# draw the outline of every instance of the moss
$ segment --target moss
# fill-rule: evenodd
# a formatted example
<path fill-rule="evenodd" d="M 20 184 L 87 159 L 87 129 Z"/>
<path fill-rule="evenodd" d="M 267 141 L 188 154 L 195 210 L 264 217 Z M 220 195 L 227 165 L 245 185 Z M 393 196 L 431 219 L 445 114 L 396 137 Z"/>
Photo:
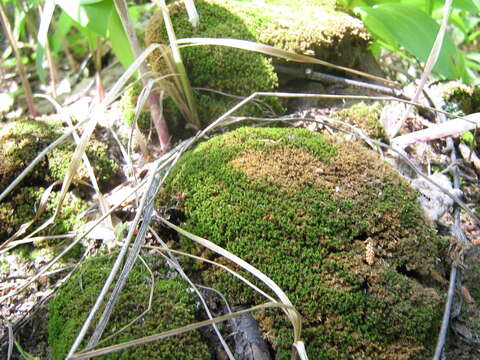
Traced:
<path fill-rule="evenodd" d="M 203 143 L 183 156 L 172 172 L 157 200 L 157 207 L 175 206 L 185 212 L 187 220 L 183 225 L 186 229 L 223 247 L 255 266 L 268 275 L 285 291 L 304 319 L 303 335 L 311 359 L 426 359 L 431 357 L 442 312 L 442 302 L 439 285 L 431 285 L 430 277 L 437 272 L 435 260 L 439 255 L 435 232 L 418 206 L 416 194 L 389 166 L 360 144 L 327 141 L 319 134 L 302 129 L 264 129 L 242 128 Z M 276 352 L 276 359 L 290 359 L 293 330 L 279 312 L 271 310 L 257 314 L 264 333 Z M 228 274 L 217 269 L 207 268 L 202 272 L 205 282 L 218 288 L 232 305 L 242 305 L 260 302 L 259 296 Z M 183 248 L 198 254 L 203 252 L 186 239 L 180 239 Z M 216 259 L 235 268 L 227 260 Z"/>
<path fill-rule="evenodd" d="M 133 125 L 136 109 L 138 98 L 141 91 L 141 86 L 139 83 L 135 83 L 126 90 L 121 97 L 120 106 L 124 121 L 131 126 Z M 137 123 L 139 130 L 143 133 L 148 133 L 152 127 L 150 112 L 145 108 L 141 110 L 138 118 Z"/>
<path fill-rule="evenodd" d="M 0 168 L 0 190 L 5 189 L 35 157 L 39 152 L 57 137 L 61 135 L 57 131 L 44 122 L 32 120 L 20 120 L 6 125 L 1 129 L 0 136 L 0 162 L 2 165 Z M 46 177 L 48 177 L 48 161 L 45 157 L 24 182 L 25 185 L 44 183 Z"/>
<path fill-rule="evenodd" d="M 370 105 L 361 102 L 350 107 L 350 108 L 342 110 L 334 114 L 333 118 L 344 121 L 358 128 L 364 132 L 364 134 L 370 137 L 387 143 L 389 142 L 388 137 L 380 120 L 381 109 L 381 105 L 377 103 Z"/>
<path fill-rule="evenodd" d="M 95 301 L 110 271 L 115 257 L 111 256 L 105 258 L 95 259 L 86 264 L 67 282 L 60 288 L 49 305 L 49 343 L 51 347 L 53 360 L 64 359 L 69 349 Z M 167 278 L 166 269 L 154 269 L 156 276 L 153 288 L 154 293 L 152 309 L 120 334 L 102 344 L 104 346 L 120 343 L 194 323 L 197 311 L 195 295 L 179 277 Z M 100 359 L 178 359 L 182 360 L 205 359 L 212 359 L 213 355 L 208 349 L 198 330 L 124 350 L 100 357 Z M 104 334 L 105 337 L 117 331 L 143 312 L 147 307 L 151 285 L 149 271 L 138 261 L 133 269 L 121 294 Z M 153 258 L 146 258 L 152 267 Z"/>
<path fill-rule="evenodd" d="M 45 190 L 43 187 L 22 187 L 8 200 L 0 203 L 0 244 L 12 235 L 19 229 L 21 225 L 34 219 L 38 208 L 40 200 Z M 77 229 L 84 224 L 84 220 L 78 217 L 87 207 L 85 202 L 77 198 L 72 193 L 68 193 L 63 203 L 59 216 L 53 224 L 38 234 L 39 236 L 48 235 L 55 235 L 66 234 Z M 51 217 L 58 203 L 58 192 L 52 192 L 46 204 L 46 208 L 43 214 L 36 221 L 33 226 L 38 226 Z"/>
<path fill-rule="evenodd" d="M 30 120 L 20 120 L 5 125 L 0 131 L 0 162 L 2 166 L 0 170 L 0 190 L 6 188 L 37 155 L 42 150 L 61 135 L 63 131 L 62 127 L 57 123 L 48 123 L 44 121 Z M 75 148 L 73 141 L 68 140 L 48 153 L 44 158 L 26 178 L 22 183 L 23 186 L 45 186 L 55 180 L 62 180 L 68 167 Z M 89 143 L 86 151 L 98 180 L 104 183 L 115 175 L 119 169 L 119 164 L 110 155 L 107 145 L 93 138 Z M 82 165 L 77 175 L 76 180 L 89 181 L 86 170 Z"/>
<path fill-rule="evenodd" d="M 197 29 L 193 30 L 189 22 L 182 2 L 175 2 L 169 7 L 177 38 L 201 37 L 242 39 L 268 44 L 288 51 L 315 56 L 323 60 L 346 66 L 356 66 L 359 60 L 359 54 L 365 51 L 368 44 L 368 36 L 360 21 L 334 9 L 334 2 L 326 1 L 302 1 L 302 6 L 298 6 L 298 1 L 271 1 L 264 5 L 248 2 L 213 0 L 205 0 L 196 2 L 201 21 Z M 261 54 L 234 48 L 218 46 L 197 46 L 182 48 L 182 55 L 189 78 L 193 86 L 213 89 L 236 95 L 247 96 L 257 91 L 275 91 L 278 87 L 278 77 L 273 68 L 271 59 Z M 204 107 L 205 96 L 212 95 L 202 93 L 203 98 L 199 99 L 199 114 L 203 123 L 209 123 L 239 100 L 223 97 L 213 97 L 213 101 L 219 104 L 215 107 Z M 165 42 L 166 36 L 161 12 L 157 12 L 153 15 L 146 32 L 146 43 Z M 157 50 L 150 59 L 154 71 L 163 74 L 166 67 Z M 278 98 L 267 98 L 266 102 L 278 113 L 285 111 Z M 263 114 L 257 107 L 247 107 L 240 111 L 239 115 L 258 116 Z"/>
<path fill-rule="evenodd" d="M 443 107 L 445 110 L 460 116 L 472 113 L 473 107 L 473 99 L 474 89 L 467 85 L 461 83 L 457 81 L 452 81 L 442 86 L 442 96 L 445 103 Z"/>
<path fill-rule="evenodd" d="M 113 159 L 110 154 L 108 145 L 101 142 L 94 138 L 89 141 L 86 149 L 86 153 L 95 174 L 96 179 L 101 184 L 105 184 L 117 175 L 120 167 L 116 159 Z M 49 162 L 49 170 L 51 178 L 55 180 L 62 180 L 70 164 L 71 159 L 76 147 L 72 142 L 67 144 L 53 149 L 48 156 Z M 74 179 L 89 182 L 89 177 L 85 166 L 82 164 L 78 170 Z"/>

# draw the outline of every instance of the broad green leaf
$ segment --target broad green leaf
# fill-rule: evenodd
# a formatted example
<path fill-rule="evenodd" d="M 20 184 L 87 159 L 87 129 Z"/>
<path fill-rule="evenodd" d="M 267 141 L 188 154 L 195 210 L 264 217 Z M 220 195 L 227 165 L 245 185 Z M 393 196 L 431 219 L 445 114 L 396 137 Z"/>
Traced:
<path fill-rule="evenodd" d="M 67 35 L 73 26 L 77 26 L 76 25 L 73 19 L 64 12 L 62 12 L 58 18 L 55 28 L 55 33 L 49 36 L 49 42 L 50 48 L 55 55 L 63 48 L 62 39 L 67 37 Z"/>
<path fill-rule="evenodd" d="M 135 59 L 130 44 L 123 27 L 122 23 L 118 14 L 115 8 L 109 21 L 108 28 L 108 33 L 112 48 L 113 51 L 123 66 L 127 68 L 132 64 Z"/>
<path fill-rule="evenodd" d="M 470 0 L 453 0 L 452 8 L 454 9 L 458 9 L 467 11 L 473 14 L 477 14 L 480 9 L 475 3 L 474 1 Z M 435 1 L 441 6 L 438 7 L 443 7 L 445 2 L 444 0 L 440 1 L 440 0 Z"/>
<path fill-rule="evenodd" d="M 57 3 L 71 18 L 82 26 L 96 33 L 101 36 L 105 37 L 107 36 L 109 20 L 112 15 L 114 8 L 112 0 L 106 0 L 96 1 L 93 3 L 83 4 L 83 0 L 56 0 Z"/>
<path fill-rule="evenodd" d="M 377 37 L 384 42 L 396 47 L 402 46 L 421 61 L 426 62 L 440 27 L 433 19 L 424 12 L 419 10 L 415 7 L 410 5 L 399 3 L 389 3 L 373 7 L 375 8 L 365 7 L 359 8 L 358 11 L 368 29 Z M 463 78 L 465 66 L 464 60 L 462 55 L 458 50 L 448 33 L 445 37 L 439 59 L 433 69 L 442 76 L 449 79 L 458 79 Z"/>

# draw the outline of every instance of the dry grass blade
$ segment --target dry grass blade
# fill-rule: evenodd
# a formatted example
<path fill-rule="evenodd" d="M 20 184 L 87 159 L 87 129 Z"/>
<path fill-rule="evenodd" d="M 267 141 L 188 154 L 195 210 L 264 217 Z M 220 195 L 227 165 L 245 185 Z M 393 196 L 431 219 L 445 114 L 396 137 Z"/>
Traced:
<path fill-rule="evenodd" d="M 100 118 L 103 117 L 106 109 L 119 95 L 120 91 L 128 80 L 137 70 L 145 60 L 148 55 L 159 46 L 155 44 L 153 44 L 146 48 L 142 53 L 133 63 L 120 78 L 113 87 L 107 94 L 105 98 L 98 107 L 96 107 L 93 113 L 88 121 L 73 155 L 65 176 L 60 194 L 60 199 L 54 214 L 54 219 L 58 216 L 62 203 L 66 195 L 70 185 L 79 167 L 86 148 L 92 134 Z"/>
<path fill-rule="evenodd" d="M 191 331 L 214 324 L 226 321 L 241 315 L 258 310 L 279 307 L 284 309 L 285 311 L 292 310 L 292 308 L 284 304 L 272 302 L 269 302 L 229 314 L 217 317 L 211 320 L 206 320 L 161 333 L 145 337 L 135 340 L 115 345 L 100 349 L 75 354 L 67 358 L 70 360 L 76 360 L 87 359 L 104 355 L 131 347 L 152 342 Z"/>
<path fill-rule="evenodd" d="M 160 44 L 159 49 L 165 65 L 165 71 L 169 73 L 169 74 L 158 79 L 160 88 L 168 94 L 187 121 L 188 125 L 197 130 L 201 128 L 201 124 L 195 111 L 190 110 L 188 96 L 191 96 L 182 89 L 186 86 L 182 81 L 183 77 L 178 73 L 176 64 L 172 50 L 170 47 L 164 44 Z M 171 81 L 166 77 L 173 77 L 173 81 Z"/>
<path fill-rule="evenodd" d="M 245 40 L 218 38 L 184 38 L 176 40 L 177 44 L 185 46 L 195 46 L 212 45 L 233 47 L 250 51 L 259 52 L 270 56 L 282 58 L 290 61 L 302 63 L 316 64 L 347 72 L 384 83 L 392 87 L 400 88 L 400 85 L 392 81 L 353 69 L 337 65 L 321 60 L 308 56 L 293 53 L 267 45 Z"/>
<path fill-rule="evenodd" d="M 151 246 L 145 246 L 145 248 L 150 249 L 154 249 L 161 252 L 166 252 L 170 254 L 176 254 L 191 258 L 200 261 L 213 265 L 222 269 L 226 271 L 237 278 L 255 291 L 263 296 L 268 300 L 272 302 L 276 302 L 276 300 L 272 297 L 256 286 L 244 277 L 233 270 L 224 265 L 211 260 L 200 257 L 184 252 L 163 247 L 163 248 Z"/>
<path fill-rule="evenodd" d="M 180 264 L 177 260 L 172 253 L 168 252 L 168 256 L 160 252 L 161 257 L 162 256 L 172 269 L 175 269 L 180 275 L 189 285 L 195 292 L 203 307 L 209 319 L 213 319 L 213 316 L 204 297 L 197 287 L 202 287 L 200 286 L 193 283 L 193 282 L 184 271 Z M 212 324 L 212 327 L 215 332 L 229 359 L 230 360 L 235 360 L 234 356 L 232 352 L 227 343 L 220 332 L 216 324 Z M 152 233 L 158 242 L 162 245 L 165 250 L 169 250 L 168 246 L 162 240 L 154 230 L 150 228 L 151 233 Z M 230 309 L 227 304 L 230 313 Z"/>
<path fill-rule="evenodd" d="M 93 168 L 88 158 L 86 153 L 83 153 L 82 158 L 84 164 L 90 179 L 92 185 L 98 199 L 100 209 L 102 214 L 106 214 L 108 207 L 103 195 L 100 190 Z M 72 133 L 75 143 L 79 146 L 80 139 L 74 126 L 71 119 L 70 115 L 65 113 L 65 112 L 57 101 L 49 96 L 45 95 L 40 95 L 38 96 L 48 100 L 55 108 L 58 114 L 61 115 L 64 120 L 68 125 Z M 113 225 L 111 217 L 107 217 L 105 223 L 108 228 L 113 230 Z"/>
<path fill-rule="evenodd" d="M 43 193 L 40 199 L 37 210 L 33 219 L 21 225 L 18 231 L 8 239 L 0 245 L 0 249 L 2 249 L 9 244 L 9 243 L 25 233 L 30 226 L 37 221 L 44 212 L 46 208 L 48 199 L 54 187 L 60 183 L 60 181 L 56 181 L 47 188 Z M 49 219 L 27 237 L 28 238 L 32 236 L 45 228 L 54 221 Z"/>
<path fill-rule="evenodd" d="M 34 244 L 37 242 L 44 242 L 52 240 L 71 239 L 75 238 L 74 234 L 53 235 L 47 236 L 40 236 L 34 237 L 30 234 L 29 236 L 23 239 L 12 241 L 4 248 L 0 250 L 0 255 L 1 255 L 7 252 L 20 245 L 27 244 Z"/>
<path fill-rule="evenodd" d="M 438 59 L 442 46 L 448 24 L 448 21 L 453 0 L 446 0 L 444 7 L 444 14 L 441 26 L 429 55 L 426 65 L 421 77 L 420 82 L 411 101 L 417 102 L 421 94 L 426 83 L 427 79 L 430 75 L 433 68 Z M 409 105 L 401 119 L 392 133 L 392 138 L 396 135 L 401 128 L 405 122 L 409 114 L 412 109 L 412 105 Z"/>
<path fill-rule="evenodd" d="M 66 132 L 61 136 L 49 145 L 39 153 L 36 156 L 31 162 L 12 182 L 0 195 L 0 202 L 21 182 L 48 153 L 72 135 L 73 131 L 86 124 L 86 120 L 76 125 L 74 128 Z"/>
<path fill-rule="evenodd" d="M 116 336 L 125 330 L 132 325 L 138 320 L 145 316 L 150 310 L 151 312 L 153 297 L 154 295 L 155 277 L 152 271 L 148 265 L 145 261 L 141 256 L 138 256 L 142 263 L 150 274 L 150 290 L 147 309 L 137 316 L 127 324 L 117 331 L 110 335 L 106 337 L 101 341 L 98 343 L 100 344 L 107 341 L 112 338 Z"/>
<path fill-rule="evenodd" d="M 96 300 L 94 305 L 91 310 L 80 331 L 70 349 L 67 358 L 69 358 L 75 353 L 82 342 L 94 318 L 110 288 L 127 252 L 129 245 L 146 207 L 149 199 L 148 195 L 156 179 L 155 172 L 153 172 L 149 179 L 147 189 L 143 196 L 135 217 L 130 227 L 127 237 L 107 279 L 104 284 L 101 291 Z M 120 292 L 132 267 L 137 254 L 132 251 L 125 264 L 121 275 L 117 283 L 114 291 L 88 344 L 88 346 L 95 346 L 102 334 Z"/>
<path fill-rule="evenodd" d="M 135 217 L 130 227 L 128 234 L 121 251 L 107 280 L 102 291 L 107 291 L 116 274 L 116 265 L 121 263 L 124 254 L 129 250 L 128 256 L 116 284 L 94 331 L 86 347 L 93 347 L 98 343 L 111 315 L 115 304 L 138 257 L 142 245 L 143 245 L 150 221 L 153 214 L 153 200 L 157 191 L 158 185 L 160 178 L 155 169 L 152 173 L 147 184 L 147 188 L 143 196 Z M 140 222 L 141 219 L 142 221 L 133 245 L 130 249 L 129 245 Z M 104 299 L 99 296 L 95 305 Z M 95 315 L 93 311 L 88 316 Z M 88 329 L 88 325 L 81 329 Z M 71 349 L 70 354 L 74 352 Z"/>
<path fill-rule="evenodd" d="M 223 256 L 241 267 L 263 282 L 265 284 L 276 294 L 285 307 L 284 310 L 294 329 L 294 343 L 299 345 L 301 348 L 301 316 L 295 309 L 287 296 L 284 292 L 273 280 L 256 268 L 242 259 L 219 246 L 203 238 L 193 234 L 175 225 L 164 218 L 160 218 L 163 223 L 177 232 L 216 253 Z M 302 359 L 307 359 L 306 357 L 302 357 Z"/>
<path fill-rule="evenodd" d="M 7 321 L 8 337 L 8 341 L 9 341 L 8 345 L 7 356 L 7 360 L 10 360 L 12 355 L 13 349 L 13 340 L 14 342 L 13 335 L 13 330 L 11 325 L 10 322 Z"/>
<path fill-rule="evenodd" d="M 178 45 L 172 21 L 169 14 L 169 10 L 164 0 L 154 0 L 154 3 L 161 9 L 166 30 L 169 41 L 169 47 L 176 70 L 175 73 L 179 73 L 179 77 L 181 84 L 181 92 L 185 97 L 186 102 L 188 106 L 189 118 L 190 122 L 198 129 L 200 128 L 200 122 L 198 116 L 196 104 L 190 82 L 188 78 Z M 190 13 L 192 10 L 190 6 L 187 9 Z"/>
<path fill-rule="evenodd" d="M 99 224 L 112 214 L 113 211 L 121 205 L 123 201 L 137 193 L 140 188 L 145 185 L 145 181 L 143 181 L 122 199 L 119 199 L 119 201 L 103 215 L 98 219 L 82 234 L 75 239 L 33 276 L 15 289 L 8 293 L 0 297 L 0 303 L 17 294 L 35 281 L 41 276 L 60 259 L 94 229 Z M 131 77 L 138 67 L 152 51 L 159 47 L 157 45 L 153 44 L 143 51 L 142 55 L 138 58 L 134 62 L 120 78 L 113 87 L 107 94 L 100 106 L 103 109 L 117 98 L 121 90 L 129 78 Z M 66 177 L 63 183 L 61 197 L 62 201 L 65 197 L 72 179 L 74 173 L 70 173 L 70 178 Z M 73 157 L 81 161 L 82 154 L 82 150 L 78 145 Z M 85 133 L 80 140 L 83 142 Z M 86 145 L 88 141 L 88 137 L 84 143 Z M 72 171 L 72 162 L 69 169 Z M 58 146 L 59 140 L 57 139 L 56 143 Z M 167 157 L 161 157 L 166 161 Z M 71 132 L 67 135 L 70 136 Z"/>

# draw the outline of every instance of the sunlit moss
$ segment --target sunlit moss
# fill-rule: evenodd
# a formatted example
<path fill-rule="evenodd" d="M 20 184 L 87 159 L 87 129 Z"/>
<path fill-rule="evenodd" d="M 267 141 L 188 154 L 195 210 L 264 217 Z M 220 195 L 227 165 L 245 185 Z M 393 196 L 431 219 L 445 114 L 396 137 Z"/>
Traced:
<path fill-rule="evenodd" d="M 0 204 L 0 243 L 15 233 L 24 224 L 34 219 L 40 206 L 41 197 L 47 187 L 55 181 L 63 179 L 70 163 L 75 147 L 73 140 L 67 140 L 56 148 L 49 152 L 25 178 Z M 0 132 L 0 192 L 4 190 L 30 163 L 41 151 L 62 134 L 63 129 L 58 122 L 52 122 L 33 120 L 20 120 L 3 125 Z M 53 224 L 36 235 L 53 235 L 66 234 L 79 228 L 86 221 L 78 217 L 87 207 L 86 203 L 72 194 L 68 193 L 57 218 Z M 120 164 L 111 156 L 109 146 L 93 138 L 87 146 L 86 153 L 90 160 L 98 181 L 102 184 L 107 184 L 118 172 Z M 57 203 L 56 187 L 46 202 L 46 210 L 30 229 L 40 225 L 52 215 Z M 89 181 L 86 168 L 82 165 L 77 172 L 74 181 L 82 180 Z"/>
<path fill-rule="evenodd" d="M 416 193 L 385 163 L 374 153 L 354 142 L 328 142 L 319 134 L 301 129 L 266 129 L 242 128 L 203 143 L 184 155 L 172 172 L 157 200 L 158 208 L 175 206 L 184 212 L 187 219 L 184 228 L 221 246 L 255 266 L 273 279 L 286 293 L 304 318 L 303 336 L 311 359 L 427 359 L 431 357 L 442 313 L 441 286 L 430 277 L 439 278 L 436 263 L 442 243 L 419 207 Z M 256 314 L 265 335 L 276 352 L 276 359 L 290 359 L 292 339 L 292 327 L 279 311 L 269 310 Z M 220 290 L 232 305 L 244 305 L 263 301 L 258 295 L 230 275 L 216 268 L 202 266 L 203 280 Z M 209 255 L 183 237 L 181 241 L 183 248 L 198 254 Z M 240 270 L 228 261 L 221 258 L 215 260 Z"/>
<path fill-rule="evenodd" d="M 177 38 L 203 37 L 210 38 L 230 38 L 258 42 L 293 52 L 312 56 L 344 66 L 357 66 L 368 43 L 368 36 L 360 21 L 341 12 L 336 11 L 334 1 L 269 1 L 264 4 L 230 0 L 202 0 L 195 2 L 201 19 L 199 26 L 194 30 L 189 22 L 182 1 L 174 2 L 169 8 Z M 181 51 L 189 79 L 194 87 L 208 88 L 239 96 L 247 96 L 257 91 L 275 91 L 278 87 L 278 77 L 272 64 L 272 59 L 259 53 L 223 46 L 196 46 L 182 48 Z M 204 123 L 209 123 L 236 103 L 237 99 L 200 91 L 199 106 L 199 116 Z M 157 12 L 153 16 L 145 34 L 147 43 L 166 43 L 166 33 L 161 12 Z M 153 70 L 161 74 L 167 71 L 158 51 L 150 59 Z M 266 111 L 254 106 L 247 106 L 237 114 L 249 116 L 259 116 Z M 279 99 L 269 98 L 265 102 L 276 112 L 280 114 L 284 111 Z M 205 101 L 206 96 L 212 101 Z"/>
<path fill-rule="evenodd" d="M 35 120 L 19 120 L 5 125 L 0 132 L 0 176 L 0 190 L 6 188 L 42 150 L 59 137 L 64 130 L 58 123 L 51 123 Z M 45 186 L 54 181 L 63 179 L 70 163 L 75 147 L 73 140 L 66 140 L 47 154 L 20 185 Z M 86 153 L 90 160 L 98 180 L 103 183 L 115 176 L 120 168 L 116 159 L 112 158 L 108 145 L 97 140 L 93 137 L 87 146 Z M 86 168 L 82 165 L 77 173 L 75 180 L 89 181 Z"/>
<path fill-rule="evenodd" d="M 380 120 L 381 108 L 380 104 L 376 103 L 377 104 L 368 105 L 364 103 L 358 103 L 347 109 L 342 110 L 334 114 L 333 117 L 346 122 L 358 128 L 366 135 L 377 140 L 388 143 L 388 137 Z"/>

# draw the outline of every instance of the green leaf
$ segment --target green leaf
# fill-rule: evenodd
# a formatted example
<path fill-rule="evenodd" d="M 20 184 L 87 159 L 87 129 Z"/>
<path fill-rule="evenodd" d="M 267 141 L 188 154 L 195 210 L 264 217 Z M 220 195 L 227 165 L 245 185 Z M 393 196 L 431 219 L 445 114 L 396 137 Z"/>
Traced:
<path fill-rule="evenodd" d="M 68 38 L 67 35 L 72 27 L 76 25 L 72 18 L 68 16 L 65 12 L 62 12 L 58 18 L 56 24 L 55 33 L 49 36 L 49 42 L 50 48 L 54 54 L 56 54 L 63 49 L 62 39 Z"/>
<path fill-rule="evenodd" d="M 105 0 L 85 2 L 87 0 L 56 0 L 57 3 L 71 18 L 82 26 L 96 33 L 101 36 L 107 37 L 109 19 L 112 15 L 114 9 L 113 0 Z"/>
<path fill-rule="evenodd" d="M 109 38 L 111 42 L 112 49 L 122 65 L 126 68 L 132 64 L 135 58 L 128 39 L 125 32 L 120 18 L 115 9 L 112 15 L 108 24 L 108 32 Z"/>
<path fill-rule="evenodd" d="M 475 137 L 474 136 L 470 131 L 465 131 L 461 136 L 461 140 L 465 143 L 470 146 L 474 146 L 475 141 Z"/>
<path fill-rule="evenodd" d="M 376 37 L 396 48 L 400 46 L 404 47 L 407 51 L 422 61 L 426 62 L 440 27 L 433 19 L 424 12 L 419 10 L 415 6 L 399 3 L 388 3 L 371 8 L 369 7 L 360 7 L 357 11 L 361 16 L 366 26 Z M 463 56 L 458 50 L 448 33 L 445 37 L 439 59 L 434 67 L 435 71 L 445 78 L 452 79 L 459 79 L 464 76 L 465 66 Z"/>

